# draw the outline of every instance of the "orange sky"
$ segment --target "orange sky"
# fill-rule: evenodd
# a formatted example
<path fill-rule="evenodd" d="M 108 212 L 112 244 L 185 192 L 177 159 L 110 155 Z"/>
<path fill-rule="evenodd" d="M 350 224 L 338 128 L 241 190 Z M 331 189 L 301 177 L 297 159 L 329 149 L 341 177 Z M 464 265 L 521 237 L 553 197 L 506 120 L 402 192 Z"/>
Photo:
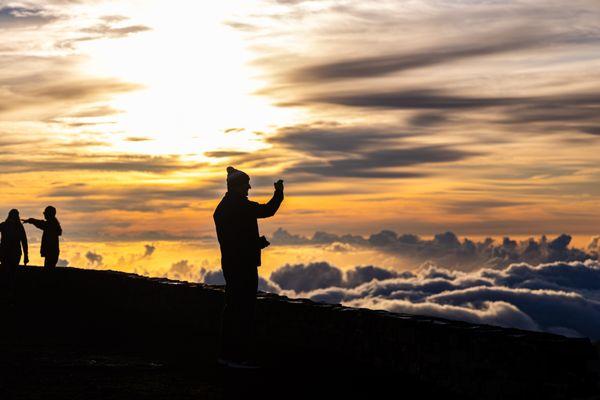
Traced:
<path fill-rule="evenodd" d="M 523 1 L 323 1 L 281 0 L 212 2 L 156 1 L 0 2 L 0 90 L 1 214 L 16 206 L 24 216 L 38 216 L 48 203 L 56 206 L 72 249 L 65 249 L 75 261 L 89 249 L 111 253 L 105 246 L 124 246 L 133 258 L 144 243 L 198 243 L 215 235 L 211 214 L 224 190 L 225 167 L 232 164 L 253 176 L 251 197 L 266 201 L 276 179 L 285 179 L 287 198 L 277 218 L 262 225 L 266 234 L 279 227 L 307 236 L 318 230 L 366 235 L 385 229 L 428 236 L 450 230 L 461 236 L 529 235 L 571 233 L 581 242 L 599 233 L 600 67 L 600 5 L 594 1 L 551 2 Z M 214 254 L 199 254 L 184 246 L 165 255 L 178 255 L 213 265 Z M 121 262 L 114 251 L 111 263 Z"/>

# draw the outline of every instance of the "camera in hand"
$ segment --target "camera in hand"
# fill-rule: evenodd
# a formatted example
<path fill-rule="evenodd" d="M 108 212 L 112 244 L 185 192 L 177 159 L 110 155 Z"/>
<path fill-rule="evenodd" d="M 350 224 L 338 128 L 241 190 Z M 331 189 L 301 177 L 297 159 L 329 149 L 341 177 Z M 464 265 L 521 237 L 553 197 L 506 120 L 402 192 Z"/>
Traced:
<path fill-rule="evenodd" d="M 265 236 L 261 236 L 259 239 L 259 245 L 260 249 L 263 249 L 269 246 L 270 244 L 270 243 L 266 238 Z"/>

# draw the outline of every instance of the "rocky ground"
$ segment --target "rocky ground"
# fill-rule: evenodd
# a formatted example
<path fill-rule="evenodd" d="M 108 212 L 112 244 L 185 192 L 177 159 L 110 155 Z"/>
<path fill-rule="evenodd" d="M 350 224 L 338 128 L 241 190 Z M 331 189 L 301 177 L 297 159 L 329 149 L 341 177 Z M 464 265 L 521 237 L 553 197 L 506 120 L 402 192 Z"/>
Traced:
<path fill-rule="evenodd" d="M 292 363 L 275 368 L 271 367 L 256 371 L 237 371 L 220 368 L 211 359 L 172 359 L 168 357 L 150 356 L 121 349 L 85 349 L 69 347 L 25 346 L 4 343 L 0 351 L 0 398 L 4 400 L 55 400 L 72 400 L 169 399 L 241 399 L 245 398 L 278 399 L 358 399 L 382 397 L 392 393 L 399 397 L 418 393 L 425 398 L 443 395 L 448 398 L 446 393 L 398 376 L 383 376 L 360 372 L 326 370 L 317 367 L 311 370 L 305 366 L 298 368 Z"/>

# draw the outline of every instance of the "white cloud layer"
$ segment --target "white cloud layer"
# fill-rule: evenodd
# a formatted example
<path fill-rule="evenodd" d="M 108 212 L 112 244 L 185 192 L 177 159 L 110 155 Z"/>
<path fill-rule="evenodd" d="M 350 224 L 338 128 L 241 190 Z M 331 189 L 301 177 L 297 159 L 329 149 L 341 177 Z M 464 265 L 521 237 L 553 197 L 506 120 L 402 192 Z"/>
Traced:
<path fill-rule="evenodd" d="M 572 336 L 585 336 L 600 340 L 600 262 L 593 260 L 582 261 L 546 263 L 535 266 L 525 263 L 514 264 L 502 269 L 485 268 L 471 272 L 454 271 L 429 265 L 413 273 L 393 274 L 389 278 L 369 280 L 367 275 L 362 284 L 356 285 L 356 281 L 349 284 L 348 278 L 355 275 L 360 268 L 346 272 L 346 280 L 342 280 L 336 285 L 328 285 L 331 276 L 340 270 L 332 266 L 316 269 L 314 265 L 285 267 L 275 272 L 270 278 L 284 287 L 281 294 L 332 303 L 341 303 L 348 306 L 387 310 L 396 312 L 427 315 L 500 326 L 551 332 Z M 303 289 L 299 278 L 310 279 L 313 290 L 294 290 Z M 287 280 L 281 277 L 288 272 Z"/>
<path fill-rule="evenodd" d="M 593 260 L 567 262 L 561 261 L 534 266 L 526 263 L 513 264 L 501 269 L 483 268 L 476 271 L 464 272 L 427 265 L 413 272 L 397 272 L 373 266 L 359 267 L 344 271 L 325 262 L 284 266 L 273 272 L 268 280 L 261 277 L 259 289 L 292 297 L 300 297 L 328 303 L 340 303 L 347 306 L 374 309 L 382 309 L 394 312 L 425 315 L 498 326 L 549 332 L 575 337 L 589 337 L 596 340 L 600 339 L 600 262 Z M 196 280 L 211 284 L 224 284 L 221 272 L 201 270 Z"/>

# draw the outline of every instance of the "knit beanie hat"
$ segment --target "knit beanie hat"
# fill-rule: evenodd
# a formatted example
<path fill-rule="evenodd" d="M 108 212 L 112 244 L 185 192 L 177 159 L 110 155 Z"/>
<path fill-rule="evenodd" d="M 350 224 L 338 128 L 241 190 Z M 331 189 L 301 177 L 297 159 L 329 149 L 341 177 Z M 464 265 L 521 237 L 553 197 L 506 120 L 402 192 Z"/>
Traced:
<path fill-rule="evenodd" d="M 244 172 L 240 170 L 238 170 L 231 166 L 227 167 L 227 182 L 228 186 L 234 186 L 241 183 L 249 181 L 250 179 L 249 175 L 248 175 Z"/>

